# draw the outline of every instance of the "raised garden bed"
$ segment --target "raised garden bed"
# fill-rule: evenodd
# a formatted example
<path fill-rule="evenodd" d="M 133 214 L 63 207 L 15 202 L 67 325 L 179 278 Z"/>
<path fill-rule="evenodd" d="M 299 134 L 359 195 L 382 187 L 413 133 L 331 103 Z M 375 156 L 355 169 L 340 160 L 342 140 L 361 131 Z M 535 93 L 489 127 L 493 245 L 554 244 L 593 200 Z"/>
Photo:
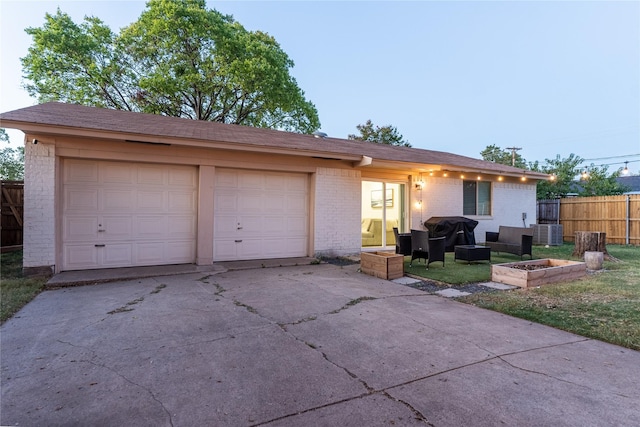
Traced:
<path fill-rule="evenodd" d="M 491 266 L 491 281 L 517 286 L 524 288 L 535 287 L 558 282 L 578 279 L 586 275 L 586 264 L 582 262 L 554 259 L 542 259 L 538 260 L 533 260 L 501 264 L 496 264 Z"/>
<path fill-rule="evenodd" d="M 404 255 L 385 252 L 361 252 L 361 272 L 383 279 L 389 280 L 403 277 L 404 273 Z"/>

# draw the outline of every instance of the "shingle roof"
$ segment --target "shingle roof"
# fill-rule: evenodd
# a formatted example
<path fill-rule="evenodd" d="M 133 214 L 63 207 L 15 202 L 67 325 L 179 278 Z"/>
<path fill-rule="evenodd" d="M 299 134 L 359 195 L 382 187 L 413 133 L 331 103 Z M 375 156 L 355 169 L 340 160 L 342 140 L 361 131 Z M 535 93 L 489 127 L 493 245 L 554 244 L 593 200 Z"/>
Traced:
<path fill-rule="evenodd" d="M 616 178 L 617 182 L 621 184 L 630 188 L 630 190 L 628 191 L 636 192 L 640 191 L 640 176 L 622 176 Z"/>
<path fill-rule="evenodd" d="M 113 133 L 115 139 L 134 139 L 150 141 L 181 140 L 186 143 L 195 141 L 209 143 L 222 143 L 241 144 L 243 149 L 250 151 L 267 148 L 274 151 L 285 150 L 290 153 L 297 152 L 301 155 L 308 153 L 325 153 L 327 157 L 354 156 L 368 156 L 376 161 L 399 162 L 415 164 L 438 165 L 483 171 L 499 174 L 522 174 L 524 170 L 482 160 L 439 151 L 394 146 L 335 138 L 319 138 L 309 135 L 236 125 L 163 116 L 61 103 L 50 102 L 0 114 L 2 126 L 33 132 L 47 128 L 47 133 L 62 134 L 70 134 L 70 130 Z M 544 179 L 548 175 L 527 171 L 527 176 L 536 179 Z"/>

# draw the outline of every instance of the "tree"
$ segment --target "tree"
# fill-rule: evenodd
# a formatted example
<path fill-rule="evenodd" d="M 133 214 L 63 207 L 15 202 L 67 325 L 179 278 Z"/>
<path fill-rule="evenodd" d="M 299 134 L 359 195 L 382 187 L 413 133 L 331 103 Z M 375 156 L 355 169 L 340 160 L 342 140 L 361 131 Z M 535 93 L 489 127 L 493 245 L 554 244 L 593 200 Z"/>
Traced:
<path fill-rule="evenodd" d="M 513 155 L 511 151 L 501 149 L 501 148 L 495 145 L 488 145 L 480 154 L 483 160 L 489 161 L 500 164 L 509 165 L 509 166 L 513 165 Z M 521 154 L 515 153 L 515 162 L 514 166 L 519 168 L 526 169 L 526 163 Z"/>
<path fill-rule="evenodd" d="M 150 0 L 138 20 L 115 34 L 98 18 L 86 17 L 80 26 L 59 9 L 55 15 L 46 14 L 44 26 L 25 30 L 33 37 L 33 43 L 22 62 L 26 89 L 41 102 L 54 100 L 110 108 L 300 132 L 311 133 L 320 127 L 317 111 L 288 71 L 295 65 L 272 36 L 259 31 L 249 32 L 231 17 L 207 8 L 205 0 Z"/>
<path fill-rule="evenodd" d="M 348 139 L 352 140 L 365 141 L 397 146 L 407 147 L 411 147 L 411 144 L 407 141 L 405 141 L 403 136 L 397 131 L 396 127 L 389 125 L 381 127 L 379 126 L 374 126 L 371 120 L 368 120 L 364 125 L 360 124 L 355 127 L 360 131 L 360 135 L 352 134 L 348 135 Z"/>
<path fill-rule="evenodd" d="M 545 164 L 540 166 L 537 162 L 531 165 L 532 170 L 545 173 L 551 175 L 554 179 L 545 181 L 539 181 L 537 185 L 537 199 L 552 199 L 565 197 L 570 193 L 576 191 L 574 180 L 579 171 L 579 166 L 584 160 L 572 153 L 568 157 L 562 160 L 558 154 L 555 159 L 545 159 Z"/>
<path fill-rule="evenodd" d="M 582 158 L 572 153 L 568 158 L 561 159 L 559 155 L 554 159 L 545 159 L 546 163 L 541 166 L 536 162 L 530 165 L 532 170 L 552 175 L 553 179 L 546 181 L 539 181 L 537 185 L 537 199 L 550 199 L 566 197 L 571 192 L 583 197 L 592 196 L 617 195 L 627 191 L 626 187 L 618 183 L 616 179 L 620 174 L 620 170 L 608 175 L 606 166 L 598 166 L 591 164 L 585 168 L 580 166 L 583 162 Z M 579 181 L 575 179 L 581 177 Z"/>
<path fill-rule="evenodd" d="M 620 176 L 620 170 L 614 172 L 610 175 L 608 175 L 608 167 L 604 165 L 598 167 L 597 165 L 592 164 L 585 168 L 585 172 L 584 176 L 580 181 L 580 189 L 578 193 L 582 197 L 595 196 L 618 195 L 628 191 L 628 187 L 621 184 L 615 179 Z"/>
<path fill-rule="evenodd" d="M 24 180 L 24 147 L 19 147 L 15 149 L 7 147 L 0 150 L 0 179 L 5 180 Z M 4 129 L 0 129 L 0 141 L 10 142 L 8 135 Z"/>

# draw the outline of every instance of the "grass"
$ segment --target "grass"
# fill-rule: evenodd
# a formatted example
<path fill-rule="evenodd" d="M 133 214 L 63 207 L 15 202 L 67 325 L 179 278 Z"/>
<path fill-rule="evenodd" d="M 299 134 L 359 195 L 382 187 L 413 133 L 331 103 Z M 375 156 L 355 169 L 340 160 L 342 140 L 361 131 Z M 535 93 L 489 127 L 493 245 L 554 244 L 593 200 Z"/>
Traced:
<path fill-rule="evenodd" d="M 459 299 L 460 301 L 554 327 L 588 337 L 635 349 L 640 351 L 640 247 L 613 245 L 608 245 L 607 249 L 619 262 L 605 261 L 603 271 L 589 275 L 583 279 L 528 289 L 474 294 Z M 444 269 L 440 263 L 433 263 L 427 271 L 423 263 L 408 269 L 408 261 L 405 266 L 406 272 L 453 285 L 457 285 L 490 280 L 490 268 L 487 262 L 468 265 L 460 262 L 453 266 L 453 255 L 448 253 Z M 534 258 L 554 258 L 572 260 L 580 260 L 571 256 L 573 243 L 547 248 L 534 246 Z M 492 253 L 491 263 L 520 261 L 519 257 L 506 254 L 499 256 Z"/>
<path fill-rule="evenodd" d="M 22 250 L 0 254 L 0 323 L 4 322 L 11 317 L 43 290 L 45 284 L 47 279 L 42 277 L 28 278 L 23 277 L 22 272 Z"/>

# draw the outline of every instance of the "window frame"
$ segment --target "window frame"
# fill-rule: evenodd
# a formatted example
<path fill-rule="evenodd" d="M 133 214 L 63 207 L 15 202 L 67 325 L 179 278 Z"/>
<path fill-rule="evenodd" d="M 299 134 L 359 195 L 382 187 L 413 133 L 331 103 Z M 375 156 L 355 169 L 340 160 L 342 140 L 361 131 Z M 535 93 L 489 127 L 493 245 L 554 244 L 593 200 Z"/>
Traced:
<path fill-rule="evenodd" d="M 463 215 L 468 216 L 478 216 L 485 217 L 492 216 L 493 202 L 493 197 L 492 182 L 488 181 L 463 180 Z M 481 211 L 480 206 L 482 203 L 486 203 L 486 200 L 481 200 L 481 186 L 487 185 L 488 190 L 488 197 L 489 213 L 478 213 Z M 471 200 L 466 200 L 469 196 L 469 190 L 472 185 L 474 187 L 473 196 L 473 213 L 469 213 L 467 210 L 470 206 Z"/>

